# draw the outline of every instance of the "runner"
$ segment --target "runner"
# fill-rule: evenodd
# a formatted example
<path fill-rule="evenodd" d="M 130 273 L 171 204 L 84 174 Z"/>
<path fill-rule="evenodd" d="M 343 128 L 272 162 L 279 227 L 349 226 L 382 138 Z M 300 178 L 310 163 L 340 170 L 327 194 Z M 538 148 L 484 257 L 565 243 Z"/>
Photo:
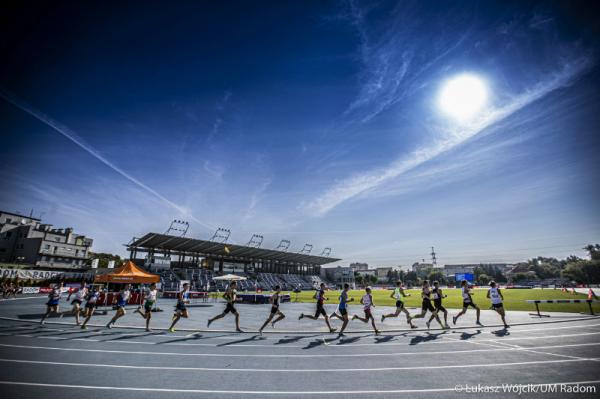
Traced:
<path fill-rule="evenodd" d="M 266 326 L 274 317 L 275 315 L 279 315 L 271 324 L 274 329 L 275 323 L 285 318 L 285 315 L 279 310 L 281 288 L 278 284 L 275 288 L 275 292 L 269 299 L 269 301 L 272 305 L 269 317 L 267 319 L 259 330 L 259 332 L 262 336 L 262 331 Z"/>
<path fill-rule="evenodd" d="M 343 323 L 339 333 L 340 338 L 345 335 L 343 333 L 349 321 L 347 309 L 347 302 L 353 302 L 354 298 L 348 299 L 348 292 L 350 287 L 348 283 L 344 283 L 344 288 L 340 295 L 339 299 L 340 301 L 336 312 L 332 313 L 331 318 L 337 318 L 343 321 Z"/>
<path fill-rule="evenodd" d="M 181 317 L 188 318 L 189 316 L 186 304 L 187 305 L 190 302 L 189 297 L 189 286 L 188 282 L 183 284 L 183 289 L 178 293 L 177 298 L 177 303 L 175 308 L 175 312 L 172 319 L 172 323 L 168 331 L 172 333 L 175 332 L 174 325 L 179 321 Z"/>
<path fill-rule="evenodd" d="M 299 316 L 299 320 L 303 319 L 304 317 L 308 318 L 312 320 L 317 320 L 321 314 L 324 317 L 326 324 L 332 334 L 337 329 L 332 328 L 330 324 L 329 318 L 324 308 L 324 303 L 327 299 L 325 296 L 325 291 L 327 288 L 325 284 L 321 282 L 319 290 L 316 291 L 312 299 L 316 299 L 317 301 L 316 311 L 314 316 L 306 315 L 303 313 Z"/>
<path fill-rule="evenodd" d="M 92 288 L 88 293 L 86 299 L 85 310 L 84 314 L 86 318 L 81 326 L 81 329 L 87 329 L 87 324 L 91 318 L 95 311 L 100 294 L 100 293 L 96 287 L 92 287 Z"/>
<path fill-rule="evenodd" d="M 47 303 L 47 309 L 45 315 L 41 318 L 40 324 L 43 325 L 46 319 L 51 312 L 58 314 L 59 308 L 59 302 L 62 294 L 63 282 L 58 283 L 60 284 L 55 284 L 51 292 L 48 296 L 49 299 Z"/>
<path fill-rule="evenodd" d="M 123 290 L 119 292 L 118 297 L 112 302 L 117 304 L 117 310 L 115 316 L 107 323 L 106 328 L 112 328 L 117 319 L 118 319 L 126 314 L 125 308 L 131 295 L 131 284 L 126 284 Z"/>
<path fill-rule="evenodd" d="M 75 293 L 75 297 L 71 303 L 72 305 L 72 313 L 75 315 L 76 325 L 80 326 L 80 318 L 81 306 L 83 302 L 87 295 L 88 290 L 87 290 L 85 281 L 82 281 L 80 286 Z M 67 303 L 74 292 L 71 291 L 67 298 Z"/>
<path fill-rule="evenodd" d="M 442 299 L 447 297 L 447 295 L 444 295 L 441 288 L 439 286 L 439 282 L 434 280 L 433 285 L 434 287 L 432 291 L 432 296 L 434 303 L 435 309 L 435 313 L 439 316 L 439 312 L 442 311 L 444 315 L 444 324 L 443 328 L 449 329 L 447 321 L 448 312 L 442 304 Z M 435 317 L 433 313 L 427 323 L 428 326 Z"/>
<path fill-rule="evenodd" d="M 503 305 L 503 296 L 499 288 L 497 288 L 495 281 L 490 281 L 490 288 L 487 293 L 487 298 L 491 299 L 492 308 L 500 315 L 505 328 L 511 327 L 506 323 L 505 316 L 505 311 Z"/>
<path fill-rule="evenodd" d="M 142 307 L 140 305 L 135 311 L 140 314 L 146 321 L 146 331 L 151 331 L 149 326 L 152 315 L 152 309 L 156 301 L 157 297 L 157 293 L 156 284 L 152 283 L 149 288 L 149 291 L 146 296 L 144 304 L 144 308 L 145 312 L 141 311 Z"/>
<path fill-rule="evenodd" d="M 407 297 L 411 294 L 406 294 L 402 287 L 402 282 L 397 280 L 396 287 L 390 296 L 392 298 L 396 299 L 396 309 L 395 313 L 391 313 L 386 315 L 382 315 L 381 322 L 383 323 L 386 318 L 391 318 L 399 316 L 400 312 L 404 312 L 406 316 L 407 322 L 410 324 L 411 328 L 418 328 L 412 322 L 412 318 L 410 314 L 406 308 L 402 300 L 402 296 Z"/>
<path fill-rule="evenodd" d="M 457 319 L 461 316 L 466 313 L 468 307 L 470 306 L 476 309 L 476 315 L 477 319 L 476 324 L 482 326 L 480 322 L 480 308 L 473 302 L 467 280 L 462 280 L 461 285 L 462 294 L 463 300 L 463 307 L 462 311 L 457 314 L 457 315 L 453 317 L 453 324 L 456 324 Z"/>
<path fill-rule="evenodd" d="M 239 314 L 234 305 L 237 300 L 237 293 L 236 289 L 237 285 L 236 281 L 232 281 L 229 287 L 223 295 L 223 297 L 227 302 L 225 310 L 220 314 L 208 320 L 207 324 L 207 328 L 209 328 L 211 323 L 215 320 L 222 318 L 228 313 L 230 312 L 235 315 L 236 331 L 239 332 L 243 332 L 239 326 Z"/>
<path fill-rule="evenodd" d="M 363 318 L 357 315 L 353 315 L 352 320 L 358 319 L 365 323 L 366 323 L 370 320 L 376 335 L 380 335 L 380 331 L 376 327 L 373 315 L 372 314 L 371 307 L 375 307 L 371 293 L 371 287 L 365 287 L 366 294 L 361 298 L 360 302 L 363 306 L 364 314 L 365 312 L 365 317 Z"/>
<path fill-rule="evenodd" d="M 428 280 L 424 280 L 422 286 L 422 290 L 421 294 L 422 298 L 422 308 L 421 313 L 412 317 L 413 319 L 417 318 L 421 318 L 425 317 L 428 310 L 432 313 L 432 317 L 436 319 L 442 328 L 445 328 L 440 319 L 436 311 L 431 302 L 431 289 Z M 429 330 L 431 320 L 425 322 L 427 327 Z"/>

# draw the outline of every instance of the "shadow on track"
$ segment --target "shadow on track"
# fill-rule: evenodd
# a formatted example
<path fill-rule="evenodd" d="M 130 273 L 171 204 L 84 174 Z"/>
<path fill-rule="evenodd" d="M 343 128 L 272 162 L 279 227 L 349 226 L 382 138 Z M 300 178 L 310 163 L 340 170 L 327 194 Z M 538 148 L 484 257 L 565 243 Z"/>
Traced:
<path fill-rule="evenodd" d="M 235 341 L 232 341 L 216 345 L 217 347 L 221 347 L 231 345 L 255 341 L 262 341 L 268 339 L 259 335 L 253 335 L 252 337 Z"/>
<path fill-rule="evenodd" d="M 277 345 L 281 345 L 293 343 L 305 338 L 312 338 L 322 335 L 320 334 L 313 334 L 315 335 L 301 336 L 301 335 L 288 338 L 282 338 L 278 340 L 278 341 L 273 344 Z"/>
<path fill-rule="evenodd" d="M 410 339 L 409 345 L 416 345 L 420 343 L 431 341 L 438 339 L 439 337 L 447 333 L 446 331 L 442 331 L 444 332 L 436 333 L 432 333 L 426 332 L 426 336 L 419 335 L 414 337 Z"/>
<path fill-rule="evenodd" d="M 460 332 L 460 333 L 456 331 L 453 331 L 453 333 L 458 333 L 460 334 L 460 338 L 461 340 L 465 340 L 472 339 L 473 337 L 482 333 L 482 330 L 479 329 L 474 333 Z"/>

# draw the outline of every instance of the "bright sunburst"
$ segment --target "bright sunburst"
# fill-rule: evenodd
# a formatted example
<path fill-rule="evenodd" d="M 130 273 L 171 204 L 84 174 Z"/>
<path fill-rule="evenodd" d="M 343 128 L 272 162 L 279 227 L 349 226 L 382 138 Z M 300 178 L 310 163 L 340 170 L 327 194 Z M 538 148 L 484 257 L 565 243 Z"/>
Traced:
<path fill-rule="evenodd" d="M 441 110 L 455 119 L 462 121 L 467 121 L 473 118 L 484 106 L 487 100 L 487 89 L 484 81 L 475 75 L 464 74 L 455 77 L 446 82 L 441 91 L 439 97 L 439 105 Z"/>

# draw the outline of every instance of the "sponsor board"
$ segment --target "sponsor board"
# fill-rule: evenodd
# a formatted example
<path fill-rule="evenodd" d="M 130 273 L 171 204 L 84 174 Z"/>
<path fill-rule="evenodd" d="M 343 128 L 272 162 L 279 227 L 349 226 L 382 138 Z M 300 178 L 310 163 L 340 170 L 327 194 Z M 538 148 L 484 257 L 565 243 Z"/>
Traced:
<path fill-rule="evenodd" d="M 24 269 L 8 269 L 0 268 L 0 277 L 5 278 L 14 279 L 12 278 L 39 280 L 53 279 L 61 277 L 64 278 L 92 278 L 94 274 L 86 272 L 70 272 L 46 270 Z"/>
<path fill-rule="evenodd" d="M 22 289 L 22 293 L 25 294 L 38 294 L 40 291 L 40 287 L 23 287 Z"/>

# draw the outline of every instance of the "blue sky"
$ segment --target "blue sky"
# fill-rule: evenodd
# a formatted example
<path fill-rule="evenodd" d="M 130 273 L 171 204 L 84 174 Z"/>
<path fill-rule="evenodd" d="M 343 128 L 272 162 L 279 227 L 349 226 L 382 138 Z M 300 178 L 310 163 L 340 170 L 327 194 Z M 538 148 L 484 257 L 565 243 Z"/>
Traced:
<path fill-rule="evenodd" d="M 124 253 L 123 243 L 149 231 L 163 232 L 174 218 L 190 221 L 190 236 L 208 239 L 218 226 L 232 229 L 231 241 L 245 244 L 253 233 L 264 234 L 266 247 L 275 247 L 281 238 L 292 240 L 291 250 L 300 250 L 305 243 L 313 243 L 316 253 L 329 246 L 343 262 L 364 261 L 376 266 L 407 265 L 428 257 L 430 247 L 435 245 L 439 263 L 517 261 L 539 255 L 552 256 L 583 255 L 582 245 L 600 241 L 599 171 L 600 117 L 598 21 L 585 2 L 224 2 L 219 4 L 138 2 L 109 7 L 97 2 L 2 6 L 0 85 L 1 90 L 0 209 L 43 214 L 43 219 L 60 227 L 71 226 L 95 239 L 94 250 Z M 478 76 L 490 92 L 485 107 L 467 123 L 442 113 L 437 100 L 444 83 L 461 74 Z"/>

